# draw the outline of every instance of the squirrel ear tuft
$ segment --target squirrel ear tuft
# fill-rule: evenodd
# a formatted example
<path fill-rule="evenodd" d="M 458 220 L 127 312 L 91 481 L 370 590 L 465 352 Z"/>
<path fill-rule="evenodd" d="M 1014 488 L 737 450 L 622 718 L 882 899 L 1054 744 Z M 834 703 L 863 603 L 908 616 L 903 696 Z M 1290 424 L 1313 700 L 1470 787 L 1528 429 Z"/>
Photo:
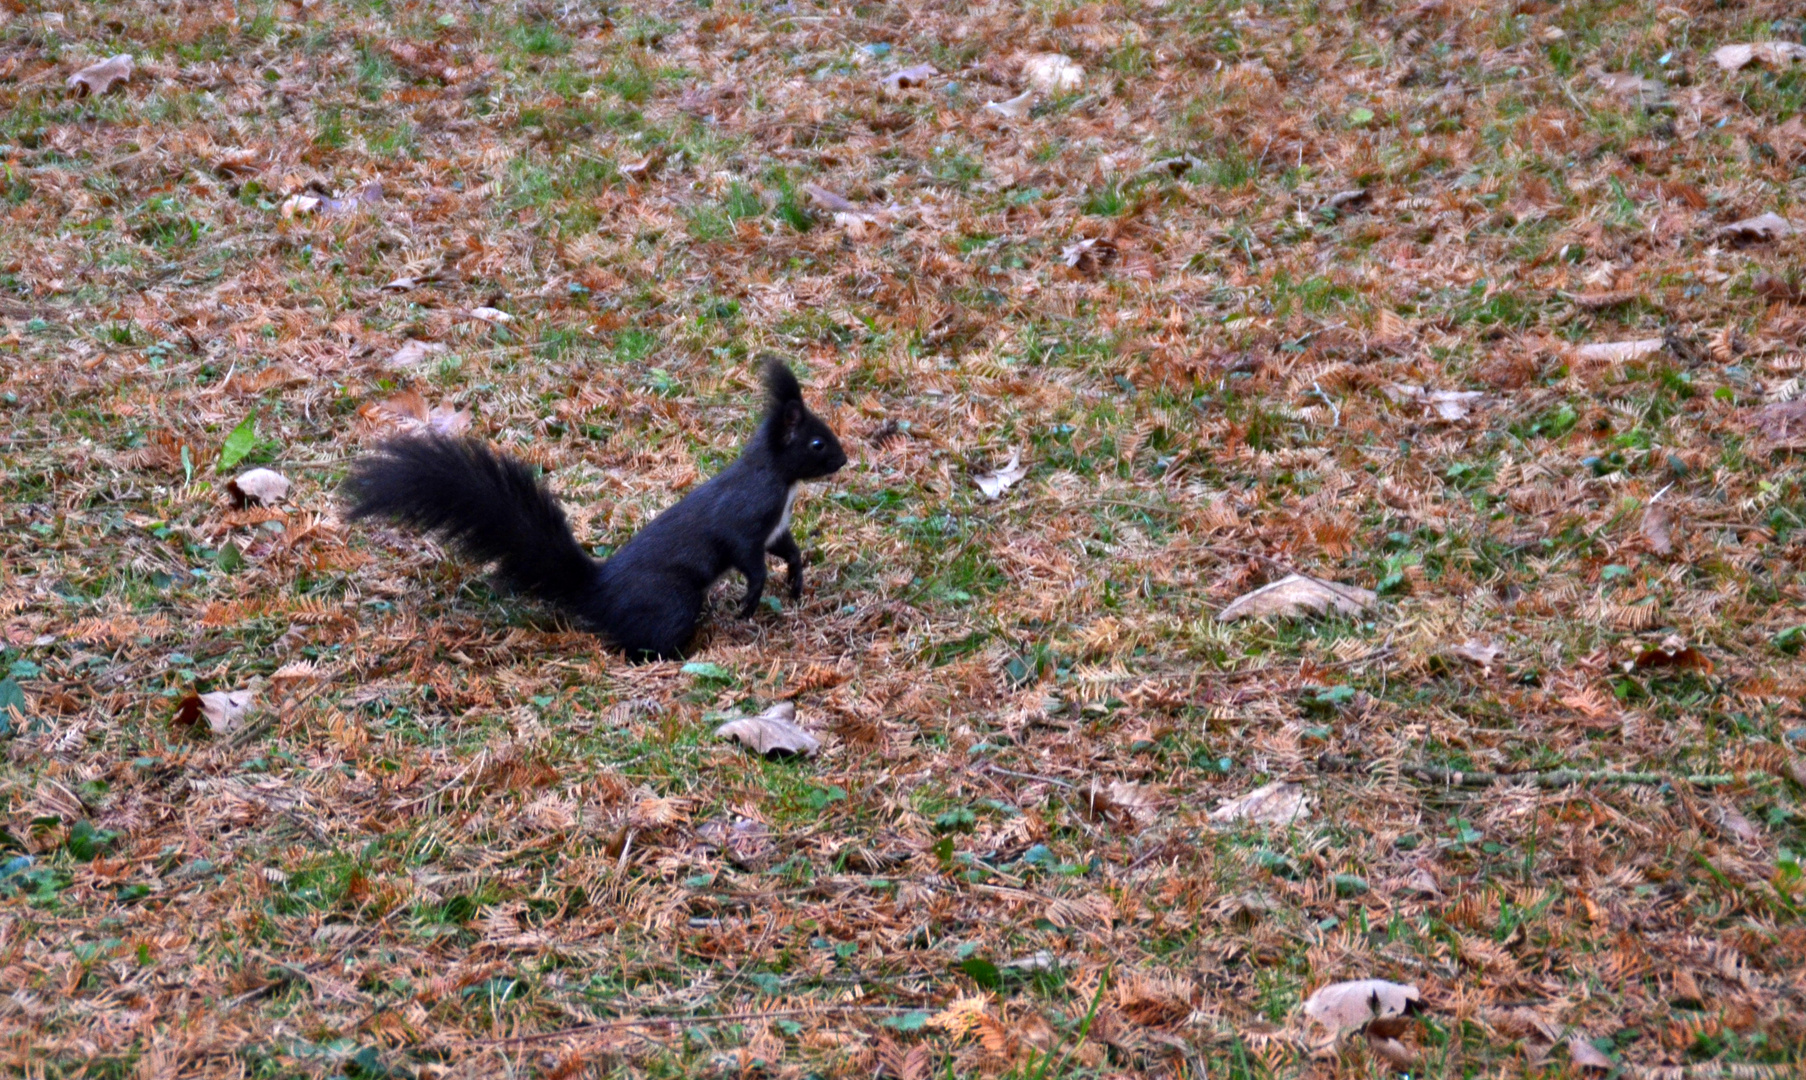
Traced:
<path fill-rule="evenodd" d="M 767 391 L 773 405 L 780 405 L 793 401 L 801 401 L 802 395 L 800 387 L 795 377 L 781 358 L 772 354 L 765 354 L 764 380 Z"/>

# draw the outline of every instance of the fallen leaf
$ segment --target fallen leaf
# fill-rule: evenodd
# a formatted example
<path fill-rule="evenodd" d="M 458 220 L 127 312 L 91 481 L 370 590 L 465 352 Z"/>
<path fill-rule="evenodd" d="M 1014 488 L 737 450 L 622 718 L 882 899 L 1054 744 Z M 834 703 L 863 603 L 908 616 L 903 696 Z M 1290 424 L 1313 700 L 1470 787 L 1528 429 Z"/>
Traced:
<path fill-rule="evenodd" d="M 810 200 L 826 210 L 836 213 L 853 213 L 859 211 L 859 206 L 841 195 L 821 186 L 812 183 L 804 185 L 803 190 Z"/>
<path fill-rule="evenodd" d="M 1761 273 L 1752 281 L 1752 289 L 1758 295 L 1772 301 L 1797 305 L 1806 304 L 1806 288 L 1791 284 L 1784 279 L 1769 273 Z"/>
<path fill-rule="evenodd" d="M 1370 1051 L 1393 1067 L 1400 1070 L 1412 1070 L 1417 1064 L 1417 1055 L 1400 1040 L 1399 1036 L 1407 1032 L 1414 1026 L 1413 1022 L 1401 1017 L 1372 1020 L 1363 1032 Z"/>
<path fill-rule="evenodd" d="M 1705 998 L 1694 975 L 1684 968 L 1675 968 L 1672 973 L 1671 983 L 1672 987 L 1672 1003 L 1698 1005 L 1704 1002 Z"/>
<path fill-rule="evenodd" d="M 1357 188 L 1337 192 L 1329 196 L 1322 205 L 1325 209 L 1336 210 L 1366 201 L 1370 194 L 1368 188 Z"/>
<path fill-rule="evenodd" d="M 1217 614 L 1217 620 L 1226 622 L 1244 618 L 1295 617 L 1332 611 L 1353 616 L 1365 612 L 1378 598 L 1372 591 L 1295 574 L 1291 575 L 1239 597 Z"/>
<path fill-rule="evenodd" d="M 1660 100 L 1667 94 L 1667 87 L 1659 81 L 1627 73 L 1610 73 L 1597 66 L 1586 69 L 1594 81 L 1610 92 L 1622 97 L 1648 101 Z"/>
<path fill-rule="evenodd" d="M 1581 1036 L 1577 1035 L 1569 1038 L 1566 1045 L 1573 1064 L 1578 1068 L 1609 1070 L 1615 1068 L 1614 1062 L 1588 1040 Z"/>
<path fill-rule="evenodd" d="M 475 307 L 467 311 L 469 317 L 494 324 L 504 324 L 514 321 L 514 317 L 510 314 L 497 308 L 486 306 Z"/>
<path fill-rule="evenodd" d="M 117 54 L 105 60 L 81 69 L 66 80 L 66 85 L 77 97 L 98 96 L 106 94 L 113 88 L 129 80 L 133 72 L 134 58 L 129 54 Z"/>
<path fill-rule="evenodd" d="M 1303 1002 L 1302 1011 L 1305 1017 L 1337 1033 L 1360 1028 L 1374 1020 L 1413 1014 L 1422 1010 L 1423 1002 L 1417 987 L 1378 979 L 1368 979 L 1330 984 L 1319 989 Z"/>
<path fill-rule="evenodd" d="M 886 75 L 882 81 L 882 85 L 891 92 L 896 92 L 925 85 L 928 80 L 940 72 L 932 64 L 917 64 Z"/>
<path fill-rule="evenodd" d="M 1745 419 L 1778 448 L 1795 449 L 1806 449 L 1806 398 L 1799 398 L 1792 401 L 1773 403 L 1754 410 Z"/>
<path fill-rule="evenodd" d="M 1396 402 L 1417 401 L 1434 413 L 1442 420 L 1453 421 L 1467 418 L 1472 407 L 1486 396 L 1482 391 L 1431 391 L 1425 387 L 1408 384 L 1394 384 L 1386 389 L 1387 396 Z"/>
<path fill-rule="evenodd" d="M 1649 545 L 1651 551 L 1660 555 L 1671 555 L 1674 549 L 1673 538 L 1674 515 L 1667 507 L 1656 504 L 1647 507 L 1642 522 L 1640 532 Z"/>
<path fill-rule="evenodd" d="M 1086 793 L 1083 809 L 1087 817 L 1096 820 L 1108 820 L 1122 826 L 1138 826 L 1152 823 L 1157 814 L 1158 796 L 1156 792 L 1132 782 L 1114 781 L 1100 789 L 1094 782 Z"/>
<path fill-rule="evenodd" d="M 1262 824 L 1285 824 L 1309 818 L 1308 797 L 1302 785 L 1291 781 L 1275 781 L 1234 799 L 1226 800 L 1208 815 L 1211 821 L 1220 823 L 1243 822 Z"/>
<path fill-rule="evenodd" d="M 1713 52 L 1712 59 L 1725 71 L 1736 71 L 1755 60 L 1773 66 L 1785 66 L 1791 62 L 1806 60 L 1806 45 L 1783 41 L 1767 41 L 1722 46 Z"/>
<path fill-rule="evenodd" d="M 1432 898 L 1441 898 L 1443 894 L 1434 875 L 1422 867 L 1417 867 L 1405 878 L 1403 883 L 1405 887 L 1421 896 Z"/>
<path fill-rule="evenodd" d="M 1639 291 L 1631 289 L 1588 293 L 1572 293 L 1558 290 L 1558 295 L 1584 310 L 1601 310 L 1634 301 L 1642 295 Z"/>
<path fill-rule="evenodd" d="M 420 363 L 429 357 L 446 352 L 447 348 L 444 344 L 436 342 L 428 342 L 415 339 L 407 339 L 388 359 L 388 365 L 396 367 L 409 367 Z"/>
<path fill-rule="evenodd" d="M 226 692 L 214 692 L 189 696 L 181 701 L 172 722 L 179 727 L 194 727 L 203 717 L 213 734 L 227 734 L 240 726 L 253 701 L 254 695 L 248 690 Z"/>
<path fill-rule="evenodd" d="M 1195 169 L 1201 171 L 1204 164 L 1202 160 L 1191 154 L 1182 154 L 1176 156 L 1159 159 L 1151 163 L 1142 170 L 1143 174 L 1164 173 L 1176 178 L 1182 176 Z"/>
<path fill-rule="evenodd" d="M 1685 670 L 1693 670 L 1709 674 L 1715 666 L 1712 660 L 1676 636 L 1669 636 L 1658 646 L 1644 650 L 1635 658 L 1634 667 L 1640 670 L 1659 668 L 1677 668 Z"/>
<path fill-rule="evenodd" d="M 253 504 L 268 505 L 281 500 L 288 492 L 290 484 L 287 478 L 272 470 L 265 468 L 257 468 L 246 471 L 228 482 L 226 486 L 236 505 L 242 508 Z"/>
<path fill-rule="evenodd" d="M 1088 276 L 1094 276 L 1116 260 L 1119 253 L 1116 245 L 1108 239 L 1088 238 L 1062 248 L 1062 258 L 1066 266 Z"/>
<path fill-rule="evenodd" d="M 1712 805 L 1712 817 L 1716 825 L 1728 835 L 1745 844 L 1754 844 L 1761 840 L 1762 834 L 1758 827 L 1736 809 L 1727 803 L 1720 802 Z"/>
<path fill-rule="evenodd" d="M 456 410 L 444 405 L 429 407 L 424 398 L 416 391 L 408 389 L 385 401 L 368 407 L 362 412 L 372 419 L 397 424 L 404 428 L 417 430 L 424 429 L 444 435 L 458 435 L 469 429 L 471 418 L 468 410 Z"/>
<path fill-rule="evenodd" d="M 1740 220 L 1722 227 L 1715 232 L 1717 236 L 1735 241 L 1764 242 L 1793 235 L 1799 230 L 1788 220 L 1772 212 L 1768 212 L 1757 216 Z"/>
<path fill-rule="evenodd" d="M 1030 87 L 1045 93 L 1053 94 L 1074 90 L 1083 83 L 1084 71 L 1077 63 L 1064 55 L 1052 53 L 1030 55 L 1024 62 L 1022 71 Z"/>
<path fill-rule="evenodd" d="M 381 182 L 373 181 L 342 197 L 296 194 L 285 200 L 280 208 L 280 216 L 289 219 L 311 215 L 335 215 L 349 213 L 372 207 L 381 202 L 384 196 Z"/>
<path fill-rule="evenodd" d="M 778 703 L 757 716 L 740 718 L 720 725 L 715 730 L 715 737 L 733 739 L 762 755 L 774 759 L 796 755 L 814 756 L 820 748 L 820 740 L 794 724 L 795 704 L 787 701 Z"/>
<path fill-rule="evenodd" d="M 1614 363 L 1634 361 L 1661 351 L 1667 345 L 1664 338 L 1643 339 L 1589 344 L 1576 347 L 1574 351 L 1576 358 L 1589 361 Z"/>
<path fill-rule="evenodd" d="M 1493 644 L 1477 639 L 1470 639 L 1449 648 L 1448 653 L 1457 658 L 1466 660 L 1479 666 L 1484 670 L 1490 671 L 1492 663 L 1500 654 L 1501 650 Z"/>
<path fill-rule="evenodd" d="M 1027 91 L 1013 98 L 998 102 L 989 102 L 983 107 L 986 111 L 1010 120 L 1021 120 L 1029 115 L 1034 96 L 1033 91 Z"/>
<path fill-rule="evenodd" d="M 996 471 L 975 476 L 974 481 L 986 499 L 995 500 L 1026 475 L 1028 468 L 1020 463 L 1020 451 L 1012 449 L 1008 462 Z"/>
<path fill-rule="evenodd" d="M 835 226 L 843 229 L 849 238 L 855 240 L 865 240 L 875 237 L 884 221 L 881 215 L 842 212 L 834 214 L 832 219 Z"/>
<path fill-rule="evenodd" d="M 721 818 L 715 818 L 698 825 L 696 832 L 705 849 L 721 853 L 735 866 L 744 870 L 761 870 L 769 861 L 774 851 L 774 845 L 769 828 L 763 823 L 754 819 L 739 817 L 730 822 Z"/>

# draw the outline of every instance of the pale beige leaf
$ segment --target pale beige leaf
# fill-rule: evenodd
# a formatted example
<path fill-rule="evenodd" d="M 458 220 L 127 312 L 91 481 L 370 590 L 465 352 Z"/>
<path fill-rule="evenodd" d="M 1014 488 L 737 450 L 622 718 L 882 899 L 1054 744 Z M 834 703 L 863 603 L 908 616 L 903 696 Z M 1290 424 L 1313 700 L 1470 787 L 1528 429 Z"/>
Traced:
<path fill-rule="evenodd" d="M 238 728 L 242 723 L 253 702 L 254 694 L 247 690 L 199 694 L 200 710 L 214 734 L 226 734 Z"/>
<path fill-rule="evenodd" d="M 820 740 L 795 724 L 795 704 L 787 701 L 778 703 L 757 716 L 740 718 L 722 724 L 715 729 L 715 737 L 734 739 L 755 752 L 767 757 L 814 756 L 821 746 Z"/>
<path fill-rule="evenodd" d="M 409 338 L 387 359 L 390 365 L 396 367 L 409 367 L 420 363 L 432 356 L 446 352 L 448 347 L 438 342 L 428 342 Z"/>
<path fill-rule="evenodd" d="M 1789 220 L 1771 211 L 1726 225 L 1717 230 L 1717 235 L 1730 240 L 1765 242 L 1793 235 L 1799 230 Z"/>
<path fill-rule="evenodd" d="M 1303 1003 L 1302 1010 L 1305 1017 L 1337 1033 L 1360 1028 L 1376 1018 L 1394 1017 L 1422 1009 L 1422 1000 L 1417 987 L 1378 979 L 1368 979 L 1330 984 L 1319 989 Z"/>
<path fill-rule="evenodd" d="M 1648 543 L 1651 551 L 1660 555 L 1671 555 L 1674 550 L 1673 537 L 1674 515 L 1667 507 L 1659 505 L 1647 506 L 1642 522 L 1640 532 Z"/>
<path fill-rule="evenodd" d="M 1020 451 L 1012 448 L 1009 460 L 1005 465 L 993 472 L 981 474 L 973 478 L 986 500 L 995 500 L 1027 474 L 1028 468 L 1020 463 Z"/>
<path fill-rule="evenodd" d="M 1291 781 L 1274 781 L 1237 798 L 1224 801 L 1209 815 L 1211 821 L 1219 823 L 1242 822 L 1260 824 L 1285 824 L 1306 819 L 1309 815 L 1309 798 L 1302 785 Z"/>
<path fill-rule="evenodd" d="M 1033 91 L 1027 91 L 1013 98 L 997 102 L 989 102 L 984 107 L 986 112 L 1011 120 L 1021 120 L 1028 117 L 1034 96 Z"/>
<path fill-rule="evenodd" d="M 1571 1059 L 1575 1066 L 1582 1069 L 1591 1069 L 1610 1070 L 1615 1067 L 1613 1061 L 1583 1036 L 1576 1035 L 1570 1038 L 1566 1044 Z"/>
<path fill-rule="evenodd" d="M 227 483 L 228 490 L 241 505 L 259 504 L 269 505 L 281 500 L 287 493 L 290 487 L 290 481 L 278 472 L 265 468 L 247 470 Z"/>
<path fill-rule="evenodd" d="M 1083 68 L 1068 57 L 1053 53 L 1043 53 L 1030 56 L 1024 62 L 1022 70 L 1027 83 L 1034 89 L 1049 94 L 1069 92 L 1080 86 L 1084 78 Z"/>
<path fill-rule="evenodd" d="M 1235 599 L 1216 616 L 1217 620 L 1226 622 L 1244 618 L 1295 617 L 1332 611 L 1348 615 L 1357 615 L 1367 610 L 1378 598 L 1373 591 L 1293 574 Z"/>
<path fill-rule="evenodd" d="M 486 306 L 471 308 L 467 313 L 470 317 L 481 321 L 499 324 L 511 323 L 515 318 L 510 314 L 497 308 Z"/>
<path fill-rule="evenodd" d="M 1488 670 L 1501 653 L 1500 647 L 1480 639 L 1469 639 L 1448 649 L 1448 653 L 1454 657 L 1468 661 Z"/>
<path fill-rule="evenodd" d="M 926 85 L 928 80 L 940 72 L 932 64 L 917 64 L 886 75 L 881 84 L 888 90 L 894 92 Z"/>
<path fill-rule="evenodd" d="M 1600 362 L 1627 362 L 1637 360 L 1660 351 L 1665 347 L 1665 340 L 1661 338 L 1643 339 L 1589 344 L 1577 347 L 1574 351 L 1578 359 Z"/>
<path fill-rule="evenodd" d="M 66 80 L 66 85 L 77 97 L 96 96 L 104 95 L 114 87 L 129 80 L 133 72 L 134 62 L 131 54 L 117 54 L 105 60 L 81 69 Z"/>
<path fill-rule="evenodd" d="M 1712 55 L 1713 61 L 1726 71 L 1736 71 L 1755 61 L 1774 66 L 1784 66 L 1792 62 L 1806 60 L 1806 45 L 1783 41 L 1766 41 L 1762 42 L 1726 45 L 1715 50 Z"/>

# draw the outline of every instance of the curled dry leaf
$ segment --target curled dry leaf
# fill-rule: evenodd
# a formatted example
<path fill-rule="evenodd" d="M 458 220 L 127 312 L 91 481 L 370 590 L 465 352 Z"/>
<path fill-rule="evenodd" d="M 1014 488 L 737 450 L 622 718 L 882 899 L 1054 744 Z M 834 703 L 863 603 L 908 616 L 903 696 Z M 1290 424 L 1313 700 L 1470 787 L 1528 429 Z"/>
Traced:
<path fill-rule="evenodd" d="M 1488 671 L 1501 652 L 1497 646 L 1479 639 L 1470 639 L 1448 649 L 1449 655 L 1468 661 Z"/>
<path fill-rule="evenodd" d="M 1217 614 L 1217 620 L 1226 622 L 1244 618 L 1295 617 L 1332 612 L 1349 615 L 1358 615 L 1373 605 L 1378 597 L 1372 591 L 1295 574 L 1291 575 L 1239 597 Z"/>
<path fill-rule="evenodd" d="M 1753 217 L 1743 219 L 1724 226 L 1715 232 L 1718 237 L 1735 241 L 1754 242 L 1765 242 L 1793 235 L 1799 231 L 1789 220 L 1770 211 Z"/>
<path fill-rule="evenodd" d="M 1405 1070 L 1413 1069 L 1417 1063 L 1417 1055 L 1399 1039 L 1414 1027 L 1414 1021 L 1406 1017 L 1375 1018 L 1367 1024 L 1364 1034 L 1370 1051 L 1396 1069 Z"/>
<path fill-rule="evenodd" d="M 1085 75 L 1082 67 L 1068 57 L 1053 53 L 1043 53 L 1030 56 L 1024 62 L 1022 70 L 1025 78 L 1031 87 L 1044 93 L 1055 94 L 1073 90 L 1082 84 Z"/>
<path fill-rule="evenodd" d="M 1577 347 L 1574 352 L 1578 359 L 1597 362 L 1629 362 L 1651 355 L 1662 350 L 1667 342 L 1661 338 L 1595 343 Z"/>
<path fill-rule="evenodd" d="M 715 737 L 733 739 L 762 756 L 773 759 L 798 755 L 814 756 L 822 745 L 817 738 L 795 724 L 795 704 L 787 701 L 778 703 L 757 716 L 740 718 L 722 724 L 715 729 Z"/>
<path fill-rule="evenodd" d="M 1094 276 L 1115 261 L 1119 253 L 1116 244 L 1108 239 L 1088 238 L 1063 248 L 1062 258 L 1066 266 L 1088 276 Z"/>
<path fill-rule="evenodd" d="M 1722 46 L 1713 52 L 1712 59 L 1725 71 L 1737 71 L 1755 60 L 1771 66 L 1784 66 L 1795 61 L 1806 61 L 1806 45 L 1783 41 L 1766 41 Z"/>
<path fill-rule="evenodd" d="M 1670 635 L 1658 646 L 1642 651 L 1634 661 L 1634 668 L 1641 670 L 1660 668 L 1675 668 L 1698 671 L 1707 675 L 1716 667 L 1711 659 L 1687 644 L 1680 637 Z"/>
<path fill-rule="evenodd" d="M 1027 467 L 1021 464 L 1019 450 L 1012 449 L 1008 462 L 1002 467 L 993 472 L 977 475 L 974 481 L 986 499 L 995 500 L 1027 474 Z"/>
<path fill-rule="evenodd" d="M 1303 1016 L 1338 1034 L 1363 1027 L 1373 1020 L 1414 1014 L 1422 1010 L 1423 1002 L 1417 987 L 1378 979 L 1369 979 L 1330 984 L 1317 990 L 1302 1005 Z"/>
<path fill-rule="evenodd" d="M 1208 815 L 1211 822 L 1222 823 L 1244 822 L 1260 824 L 1285 824 L 1309 818 L 1308 797 L 1302 785 L 1291 781 L 1275 781 L 1234 799 L 1226 800 Z"/>
<path fill-rule="evenodd" d="M 1627 73 L 1617 73 L 1607 72 L 1595 65 L 1588 68 L 1587 72 L 1599 86 L 1620 97 L 1642 101 L 1658 101 L 1666 95 L 1667 87 L 1659 81 Z"/>
<path fill-rule="evenodd" d="M 1806 289 L 1790 283 L 1783 278 L 1769 273 L 1762 273 L 1753 280 L 1752 288 L 1755 293 L 1771 301 L 1798 305 L 1806 304 Z"/>
<path fill-rule="evenodd" d="M 271 505 L 286 496 L 290 486 L 288 479 L 275 471 L 265 468 L 257 468 L 246 471 L 233 479 L 225 486 L 236 504 L 241 508 L 253 505 Z"/>
<path fill-rule="evenodd" d="M 1009 120 L 1021 120 L 1028 117 L 1034 96 L 1033 91 L 1027 91 L 1013 98 L 997 102 L 989 102 L 984 107 L 985 111 Z"/>
<path fill-rule="evenodd" d="M 884 88 L 892 92 L 924 86 L 928 80 L 940 72 L 932 64 L 917 64 L 886 75 L 882 81 Z"/>
<path fill-rule="evenodd" d="M 1176 179 L 1195 170 L 1202 171 L 1204 162 L 1192 154 L 1182 154 L 1176 156 L 1159 159 L 1151 163 L 1141 171 L 1145 174 L 1164 173 Z"/>
<path fill-rule="evenodd" d="M 1153 791 L 1133 782 L 1114 781 L 1101 788 L 1094 783 L 1085 793 L 1083 807 L 1086 816 L 1094 820 L 1106 820 L 1123 827 L 1131 828 L 1152 823 L 1157 814 L 1158 795 Z"/>
<path fill-rule="evenodd" d="M 172 722 L 177 726 L 191 728 L 204 718 L 213 734 L 226 734 L 240 727 L 254 699 L 253 691 L 246 690 L 226 692 L 214 692 L 189 696 L 180 703 Z"/>
<path fill-rule="evenodd" d="M 510 314 L 497 308 L 486 306 L 481 306 L 467 310 L 468 316 L 474 319 L 495 324 L 504 324 L 514 321 L 514 317 Z"/>
<path fill-rule="evenodd" d="M 1674 520 L 1673 513 L 1666 507 L 1658 504 L 1647 506 L 1640 530 L 1651 551 L 1660 555 L 1671 555 L 1674 550 L 1673 536 Z"/>
<path fill-rule="evenodd" d="M 740 817 L 730 821 L 720 818 L 709 819 L 697 827 L 696 834 L 705 849 L 721 853 L 736 867 L 751 870 L 762 869 L 770 860 L 774 846 L 769 828 L 763 823 L 754 819 Z"/>
<path fill-rule="evenodd" d="M 1482 391 L 1431 391 L 1427 387 L 1410 384 L 1393 384 L 1384 391 L 1393 402 L 1401 403 L 1414 401 L 1420 403 L 1442 420 L 1454 421 L 1466 418 L 1471 409 L 1486 396 Z"/>
<path fill-rule="evenodd" d="M 1578 1068 L 1585 1069 L 1611 1070 L 1616 1067 L 1610 1057 L 1596 1047 L 1593 1043 L 1582 1036 L 1577 1035 L 1570 1038 L 1566 1045 L 1573 1064 Z"/>
<path fill-rule="evenodd" d="M 416 391 L 408 389 L 385 401 L 360 410 L 368 418 L 414 431 L 425 430 L 448 436 L 461 434 L 469 428 L 471 420 L 468 410 L 455 410 L 443 405 L 429 407 L 424 398 Z"/>
<path fill-rule="evenodd" d="M 854 213 L 859 211 L 859 206 L 850 200 L 824 187 L 812 183 L 804 185 L 804 192 L 812 202 L 833 213 Z"/>
<path fill-rule="evenodd" d="M 66 86 L 76 97 L 101 96 L 130 79 L 135 65 L 131 54 L 117 54 L 105 60 L 81 69 L 66 80 Z"/>
<path fill-rule="evenodd" d="M 324 216 L 346 214 L 376 206 L 382 201 L 384 194 L 382 184 L 377 181 L 372 181 L 341 197 L 318 195 L 297 194 L 285 200 L 280 209 L 281 216 L 286 219 L 314 215 Z"/>
<path fill-rule="evenodd" d="M 1727 802 L 1713 804 L 1711 815 L 1714 822 L 1725 834 L 1745 844 L 1758 843 L 1763 835 L 1757 826 Z"/>
<path fill-rule="evenodd" d="M 407 339 L 388 359 L 389 365 L 395 367 L 409 367 L 419 364 L 429 357 L 446 352 L 447 348 L 443 343 L 422 341 L 415 339 Z"/>

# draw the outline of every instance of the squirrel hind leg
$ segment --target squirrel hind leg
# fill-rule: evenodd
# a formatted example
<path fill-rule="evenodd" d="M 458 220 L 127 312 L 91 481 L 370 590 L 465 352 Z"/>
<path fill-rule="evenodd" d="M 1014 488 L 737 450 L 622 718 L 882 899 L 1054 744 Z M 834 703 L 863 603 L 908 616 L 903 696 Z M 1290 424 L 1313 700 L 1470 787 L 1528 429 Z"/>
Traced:
<path fill-rule="evenodd" d="M 632 658 L 678 659 L 682 657 L 694 638 L 702 606 L 702 595 L 689 595 L 689 590 L 665 587 L 657 589 L 627 589 L 611 597 L 604 609 L 590 612 L 589 619 L 614 645 Z"/>

